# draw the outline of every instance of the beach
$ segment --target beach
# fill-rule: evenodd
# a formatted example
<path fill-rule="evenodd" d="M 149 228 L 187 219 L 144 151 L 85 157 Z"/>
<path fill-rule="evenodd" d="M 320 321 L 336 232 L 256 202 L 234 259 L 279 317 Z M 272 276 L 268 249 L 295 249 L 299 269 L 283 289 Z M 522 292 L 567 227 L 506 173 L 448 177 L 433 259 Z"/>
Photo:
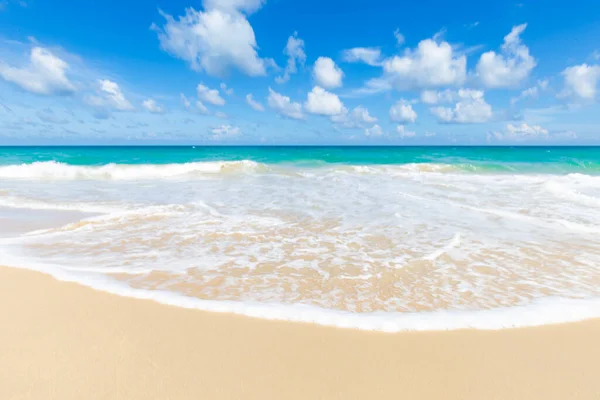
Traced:
<path fill-rule="evenodd" d="M 494 330 L 459 330 L 443 332 L 405 332 L 391 334 L 325 327 L 310 324 L 273 321 L 166 306 L 151 301 L 121 297 L 101 292 L 73 283 L 61 282 L 39 272 L 1 267 L 0 272 L 0 398 L 9 400 L 48 399 L 396 399 L 588 399 L 600 399 L 600 382 L 597 366 L 600 359 L 600 320 L 532 328 Z"/>

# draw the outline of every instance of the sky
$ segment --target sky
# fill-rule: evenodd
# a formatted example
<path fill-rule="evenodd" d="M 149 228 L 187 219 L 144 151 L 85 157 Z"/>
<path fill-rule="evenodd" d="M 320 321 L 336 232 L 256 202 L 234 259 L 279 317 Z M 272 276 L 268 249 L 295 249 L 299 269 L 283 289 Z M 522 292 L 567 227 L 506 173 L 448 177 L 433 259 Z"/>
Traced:
<path fill-rule="evenodd" d="M 572 145 L 600 144 L 600 111 L 598 90 L 600 81 L 600 3 L 596 0 L 527 0 L 484 2 L 477 0 L 428 0 L 419 1 L 365 0 L 212 0 L 190 1 L 0 0 L 0 145 L 122 144 L 339 145 Z"/>

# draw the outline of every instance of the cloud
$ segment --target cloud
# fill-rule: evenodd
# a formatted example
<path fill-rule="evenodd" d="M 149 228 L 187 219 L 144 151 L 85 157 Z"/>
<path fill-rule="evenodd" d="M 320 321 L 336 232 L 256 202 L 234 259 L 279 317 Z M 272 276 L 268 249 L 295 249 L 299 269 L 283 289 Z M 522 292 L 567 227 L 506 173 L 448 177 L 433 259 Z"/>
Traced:
<path fill-rule="evenodd" d="M 247 94 L 246 97 L 246 101 L 249 106 L 255 110 L 260 112 L 264 111 L 264 108 L 262 104 L 261 104 L 257 101 L 253 99 L 253 95 L 251 94 Z"/>
<path fill-rule="evenodd" d="M 191 104 L 188 98 L 182 93 L 180 93 L 180 97 L 182 104 L 186 109 L 190 109 L 191 105 Z"/>
<path fill-rule="evenodd" d="M 377 123 L 370 128 L 365 129 L 365 136 L 379 136 L 383 135 L 383 130 Z"/>
<path fill-rule="evenodd" d="M 415 50 L 406 49 L 403 56 L 396 56 L 386 59 L 383 63 L 384 74 L 383 79 L 398 90 L 456 85 L 462 84 L 466 77 L 466 56 L 457 54 L 453 50 L 452 46 L 446 42 L 438 42 L 434 39 L 427 39 L 420 42 Z"/>
<path fill-rule="evenodd" d="M 371 66 L 381 66 L 381 49 L 374 47 L 358 47 L 356 48 L 348 49 L 343 51 L 342 54 L 343 60 L 350 63 L 361 62 Z"/>
<path fill-rule="evenodd" d="M 304 106 L 307 112 L 318 115 L 331 116 L 338 115 L 344 113 L 346 110 L 343 104 L 337 95 L 333 94 L 318 86 L 315 86 L 307 96 L 307 100 Z"/>
<path fill-rule="evenodd" d="M 377 121 L 377 118 L 370 115 L 368 109 L 359 105 L 350 112 L 345 108 L 341 114 L 331 116 L 331 121 L 345 128 L 364 128 L 365 124 L 371 124 Z"/>
<path fill-rule="evenodd" d="M 420 98 L 423 103 L 432 105 L 442 103 L 449 103 L 453 102 L 457 95 L 456 91 L 451 90 L 447 89 L 443 91 L 427 90 L 422 91 Z"/>
<path fill-rule="evenodd" d="M 549 132 L 549 130 L 544 128 L 539 125 L 530 125 L 524 122 L 519 125 L 507 124 L 506 129 L 502 132 L 495 131 L 487 134 L 487 141 L 518 141 L 545 140 L 568 140 L 575 139 L 577 136 L 573 131 L 565 131 Z"/>
<path fill-rule="evenodd" d="M 160 114 L 164 113 L 165 111 L 164 107 L 156 103 L 157 102 L 153 99 L 149 98 L 145 100 L 144 100 L 142 104 L 145 109 L 151 113 Z"/>
<path fill-rule="evenodd" d="M 389 113 L 391 120 L 394 121 L 404 123 L 414 123 L 417 118 L 417 114 L 414 110 L 409 102 L 403 99 L 402 99 L 397 102 L 390 108 Z"/>
<path fill-rule="evenodd" d="M 230 96 L 233 95 L 234 91 L 234 89 L 233 88 L 229 88 L 223 81 L 220 85 L 221 90 L 226 94 Z"/>
<path fill-rule="evenodd" d="M 223 76 L 231 69 L 236 69 L 250 76 L 258 76 L 265 75 L 267 62 L 259 57 L 257 51 L 258 47 L 253 29 L 245 15 L 258 10 L 262 5 L 264 1 L 254 0 L 204 0 L 205 11 L 197 11 L 191 7 L 186 9 L 185 14 L 176 19 L 160 10 L 167 23 L 161 28 L 154 24 L 150 28 L 157 32 L 161 48 L 173 56 L 188 62 L 193 70 L 203 71 L 212 76 Z"/>
<path fill-rule="evenodd" d="M 518 96 L 511 98 L 510 103 L 513 105 L 522 100 L 530 98 L 538 98 L 540 90 L 545 90 L 548 88 L 549 80 L 538 80 L 535 86 L 529 88 L 522 91 Z"/>
<path fill-rule="evenodd" d="M 276 92 L 269 88 L 268 105 L 282 115 L 294 119 L 304 119 L 304 115 L 302 111 L 302 105 L 296 102 L 292 102 L 290 98 L 286 96 L 280 94 Z"/>
<path fill-rule="evenodd" d="M 104 114 L 108 113 L 108 110 L 125 111 L 130 111 L 136 108 L 127 100 L 120 87 L 116 82 L 105 79 L 98 81 L 99 87 L 97 94 L 88 96 L 83 100 L 89 105 L 104 110 Z"/>
<path fill-rule="evenodd" d="M 409 138 L 414 137 L 416 136 L 416 132 L 412 131 L 408 131 L 404 125 L 397 125 L 396 130 L 400 138 Z"/>
<path fill-rule="evenodd" d="M 213 134 L 212 139 L 214 140 L 218 140 L 230 137 L 238 136 L 241 132 L 241 129 L 239 127 L 226 124 L 215 127 L 211 129 Z"/>
<path fill-rule="evenodd" d="M 405 38 L 403 34 L 401 33 L 400 33 L 399 29 L 396 29 L 394 32 L 394 36 L 396 39 L 397 45 L 401 46 L 402 45 L 405 43 Z"/>
<path fill-rule="evenodd" d="M 313 75 L 318 84 L 323 87 L 330 89 L 337 88 L 342 86 L 342 80 L 344 75 L 343 71 L 339 68 L 331 58 L 325 57 L 319 57 L 315 63 L 313 71 Z"/>
<path fill-rule="evenodd" d="M 66 74 L 69 69 L 69 65 L 64 60 L 53 54 L 50 50 L 40 47 L 32 47 L 30 55 L 29 63 L 21 68 L 10 66 L 5 63 L 0 61 L 0 76 L 7 81 L 11 82 L 30 92 L 43 95 L 62 94 L 70 94 L 76 91 L 76 87 L 69 79 Z"/>
<path fill-rule="evenodd" d="M 196 104 L 196 108 L 200 113 L 205 114 L 209 114 L 209 111 L 205 105 L 199 100 L 197 100 L 195 106 Z"/>
<path fill-rule="evenodd" d="M 225 101 L 220 95 L 218 89 L 211 89 L 201 83 L 197 87 L 197 94 L 199 99 L 207 102 L 214 105 L 221 106 L 225 105 Z"/>
<path fill-rule="evenodd" d="M 294 34 L 288 38 L 286 46 L 284 50 L 284 54 L 288 56 L 288 61 L 284 71 L 283 75 L 276 78 L 276 82 L 281 84 L 289 81 L 291 75 L 297 73 L 297 64 L 304 66 L 306 59 L 306 55 L 304 49 L 304 41 L 297 36 L 297 32 L 294 32 Z"/>
<path fill-rule="evenodd" d="M 435 107 L 430 109 L 433 115 L 437 117 L 438 121 L 444 123 L 456 123 L 460 124 L 481 123 L 489 121 L 492 117 L 492 108 L 485 100 L 483 91 L 464 89 L 460 89 L 457 93 L 458 101 L 453 108 L 443 107 Z"/>
<path fill-rule="evenodd" d="M 566 68 L 562 73 L 565 87 L 561 95 L 563 97 L 569 96 L 581 99 L 582 100 L 594 100 L 596 96 L 597 92 L 598 81 L 600 80 L 600 65 L 593 65 L 583 64 Z"/>
<path fill-rule="evenodd" d="M 482 54 L 476 68 L 477 74 L 484 85 L 491 88 L 512 87 L 517 85 L 529 76 L 530 73 L 536 65 L 535 59 L 530 55 L 528 47 L 521 43 L 520 34 L 526 29 L 527 24 L 523 24 L 514 27 L 509 34 L 505 36 L 500 54 L 493 51 Z"/>

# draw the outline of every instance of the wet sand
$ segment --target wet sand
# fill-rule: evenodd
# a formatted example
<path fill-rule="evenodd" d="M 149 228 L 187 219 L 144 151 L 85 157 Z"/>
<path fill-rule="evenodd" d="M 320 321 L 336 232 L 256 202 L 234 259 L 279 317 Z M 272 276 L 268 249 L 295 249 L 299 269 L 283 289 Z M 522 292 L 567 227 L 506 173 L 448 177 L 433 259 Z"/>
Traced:
<path fill-rule="evenodd" d="M 600 399 L 600 320 L 544 327 L 495 331 L 461 331 L 387 334 L 330 328 L 307 324 L 267 321 L 239 316 L 175 308 L 144 300 L 125 298 L 100 292 L 72 283 L 59 282 L 42 273 L 1 267 L 0 275 L 0 399 L 15 400 L 38 399 L 162 399 L 456 399 L 491 400 L 495 399 L 528 400 Z"/>

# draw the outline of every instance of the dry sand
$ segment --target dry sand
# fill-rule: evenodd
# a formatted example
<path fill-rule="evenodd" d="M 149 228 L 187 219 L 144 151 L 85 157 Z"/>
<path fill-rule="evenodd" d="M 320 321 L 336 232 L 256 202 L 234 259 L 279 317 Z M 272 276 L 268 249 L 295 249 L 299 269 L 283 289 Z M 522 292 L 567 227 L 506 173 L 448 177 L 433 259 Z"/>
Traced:
<path fill-rule="evenodd" d="M 512 399 L 600 399 L 600 321 L 501 331 L 469 331 L 386 334 L 337 329 L 304 324 L 265 321 L 237 316 L 174 308 L 147 301 L 119 297 L 70 283 L 59 282 L 41 273 L 0 267 L 0 400 L 97 399 L 203 399 L 474 399 L 479 400 Z"/>

